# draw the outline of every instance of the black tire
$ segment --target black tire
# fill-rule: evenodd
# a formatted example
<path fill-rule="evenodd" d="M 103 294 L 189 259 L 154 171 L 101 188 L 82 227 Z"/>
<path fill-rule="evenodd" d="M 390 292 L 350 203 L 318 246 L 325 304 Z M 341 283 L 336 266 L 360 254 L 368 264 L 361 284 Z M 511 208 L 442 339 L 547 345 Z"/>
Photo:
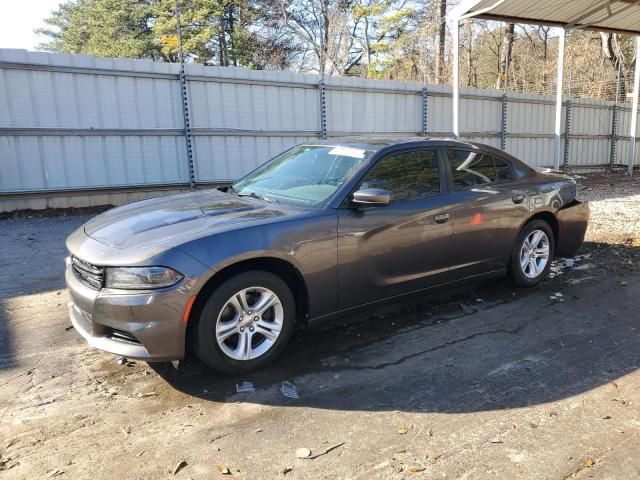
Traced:
<path fill-rule="evenodd" d="M 213 291 L 203 307 L 199 317 L 193 345 L 195 354 L 204 364 L 213 369 L 226 374 L 237 374 L 257 370 L 272 362 L 284 349 L 294 330 L 296 309 L 294 296 L 285 282 L 278 276 L 269 272 L 256 270 L 244 272 L 230 278 Z M 264 353 L 258 357 L 250 360 L 237 360 L 227 355 L 220 347 L 215 335 L 217 321 L 221 311 L 229 299 L 241 290 L 252 287 L 260 287 L 268 289 L 275 293 L 279 299 L 284 313 L 282 325 L 279 335 L 271 347 Z"/>
<path fill-rule="evenodd" d="M 515 284 L 520 287 L 532 287 L 538 285 L 548 273 L 555 254 L 555 239 L 553 231 L 549 224 L 545 220 L 536 219 L 530 221 L 523 227 L 518 236 L 512 250 L 508 269 L 509 275 Z M 547 235 L 549 246 L 549 256 L 545 266 L 535 278 L 531 278 L 523 273 L 520 261 L 520 254 L 525 240 L 536 230 L 542 231 Z"/>

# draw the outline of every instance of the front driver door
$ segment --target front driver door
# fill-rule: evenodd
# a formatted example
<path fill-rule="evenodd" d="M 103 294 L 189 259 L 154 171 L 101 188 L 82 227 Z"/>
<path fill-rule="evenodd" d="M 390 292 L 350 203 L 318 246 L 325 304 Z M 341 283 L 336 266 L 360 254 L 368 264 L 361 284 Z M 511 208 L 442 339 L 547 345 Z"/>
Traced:
<path fill-rule="evenodd" d="M 450 207 L 445 184 L 444 167 L 436 149 L 411 149 L 389 154 L 378 161 L 365 176 L 358 188 L 381 188 L 391 193 L 391 200 L 388 206 L 356 206 L 347 201 L 338 211 L 338 267 L 339 301 L 341 309 L 348 308 L 431 286 L 444 281 L 451 257 L 453 226 L 453 211 Z"/>

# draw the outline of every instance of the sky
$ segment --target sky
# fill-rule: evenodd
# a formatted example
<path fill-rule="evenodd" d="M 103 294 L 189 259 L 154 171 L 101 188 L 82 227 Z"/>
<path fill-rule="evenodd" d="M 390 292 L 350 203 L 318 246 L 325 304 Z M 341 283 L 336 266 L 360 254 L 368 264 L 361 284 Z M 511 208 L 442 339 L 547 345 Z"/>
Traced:
<path fill-rule="evenodd" d="M 0 0 L 0 48 L 21 48 L 34 50 L 44 39 L 35 34 L 33 30 L 44 25 L 42 20 L 50 14 L 54 10 L 56 10 L 61 0 Z"/>

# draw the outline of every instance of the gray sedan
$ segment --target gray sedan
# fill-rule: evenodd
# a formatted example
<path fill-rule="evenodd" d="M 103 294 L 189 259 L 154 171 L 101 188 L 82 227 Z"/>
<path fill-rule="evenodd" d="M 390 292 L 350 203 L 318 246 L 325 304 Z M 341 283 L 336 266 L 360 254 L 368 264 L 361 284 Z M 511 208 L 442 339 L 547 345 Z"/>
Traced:
<path fill-rule="evenodd" d="M 283 350 L 297 324 L 309 324 L 374 303 L 469 279 L 508 274 L 521 288 L 536 285 L 545 277 L 555 256 L 574 255 L 583 241 L 589 214 L 588 205 L 576 201 L 576 181 L 564 175 L 538 172 L 506 153 L 486 145 L 445 140 L 349 139 L 297 146 L 273 158 L 228 188 L 197 191 L 136 202 L 110 210 L 86 223 L 69 237 L 66 277 L 72 300 L 68 306 L 74 327 L 93 346 L 125 357 L 153 361 L 180 360 L 190 348 L 209 367 L 227 373 L 246 372 L 266 365 Z"/>

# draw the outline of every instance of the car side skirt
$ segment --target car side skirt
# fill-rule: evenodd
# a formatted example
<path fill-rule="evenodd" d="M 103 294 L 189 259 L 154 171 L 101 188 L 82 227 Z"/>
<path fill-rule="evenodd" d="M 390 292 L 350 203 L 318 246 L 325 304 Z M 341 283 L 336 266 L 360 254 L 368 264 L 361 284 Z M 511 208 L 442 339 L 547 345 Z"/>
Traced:
<path fill-rule="evenodd" d="M 314 327 L 329 323 L 350 313 L 355 313 L 373 306 L 377 306 L 398 301 L 405 298 L 422 294 L 433 292 L 446 287 L 455 286 L 471 281 L 478 281 L 497 277 L 506 276 L 507 270 L 505 267 L 500 269 L 491 271 L 476 275 L 463 277 L 458 279 L 405 293 L 385 298 L 371 302 L 344 309 L 321 316 L 309 319 L 308 325 Z"/>

